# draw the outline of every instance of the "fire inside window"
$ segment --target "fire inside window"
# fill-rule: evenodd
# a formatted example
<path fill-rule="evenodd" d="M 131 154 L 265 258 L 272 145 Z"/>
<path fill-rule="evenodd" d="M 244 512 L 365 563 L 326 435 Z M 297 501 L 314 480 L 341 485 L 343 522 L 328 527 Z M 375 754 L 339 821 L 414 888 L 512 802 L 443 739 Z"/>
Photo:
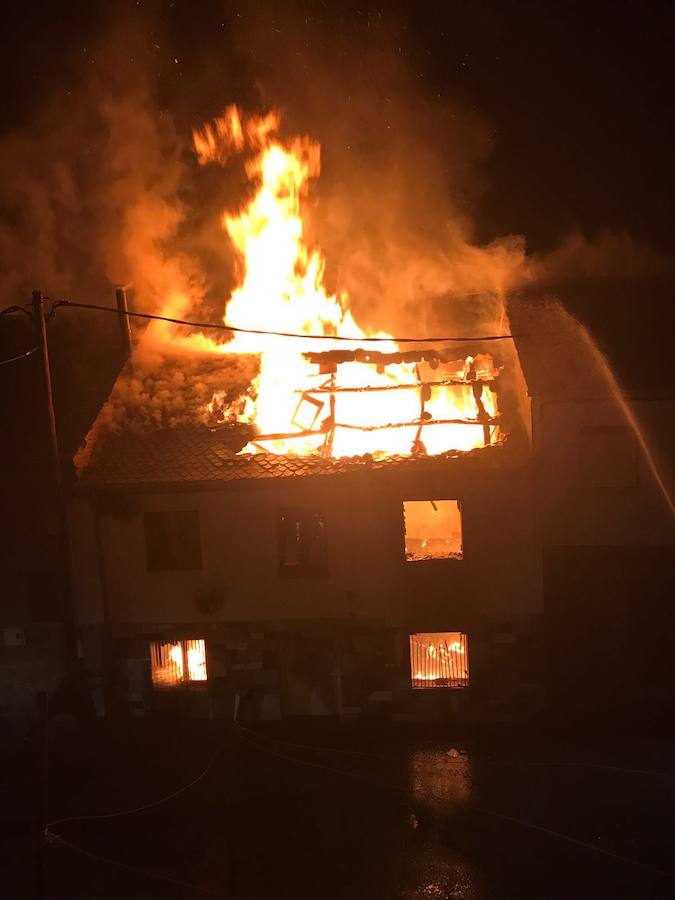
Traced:
<path fill-rule="evenodd" d="M 409 638 L 410 644 L 411 681 L 413 689 L 442 688 L 466 688 L 469 682 L 469 664 L 467 635 L 460 632 L 452 632 L 430 633 L 412 633 Z"/>
<path fill-rule="evenodd" d="M 325 520 L 323 513 L 317 511 L 298 509 L 284 510 L 280 515 L 278 524 L 279 542 L 279 570 L 281 575 L 323 575 L 328 573 L 328 561 Z"/>
<path fill-rule="evenodd" d="M 422 501 L 412 500 L 403 502 L 405 537 L 405 556 L 407 561 L 414 561 L 438 559 L 463 559 L 462 538 L 462 524 L 459 500 L 435 499 Z"/>
<path fill-rule="evenodd" d="M 192 639 L 169 642 L 153 641 L 150 646 L 151 670 L 153 686 L 160 688 L 169 688 L 192 683 L 207 682 L 207 676 L 205 640 L 201 639 Z"/>

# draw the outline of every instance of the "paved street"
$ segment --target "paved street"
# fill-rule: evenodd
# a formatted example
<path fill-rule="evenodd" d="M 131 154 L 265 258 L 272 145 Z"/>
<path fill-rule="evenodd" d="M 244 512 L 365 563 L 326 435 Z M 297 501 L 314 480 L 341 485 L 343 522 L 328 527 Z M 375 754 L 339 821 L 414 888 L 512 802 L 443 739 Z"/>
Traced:
<path fill-rule="evenodd" d="M 197 783 L 171 800 L 132 815 L 66 821 L 52 827 L 70 846 L 55 841 L 45 852 L 46 897 L 55 900 L 227 897 L 254 900 L 321 898 L 328 900 L 482 898 L 666 898 L 675 892 L 673 805 L 675 790 L 673 743 L 665 740 L 532 738 L 516 740 L 512 732 L 469 738 L 403 728 L 284 723 L 259 730 L 224 734 L 221 726 L 197 721 L 152 724 L 132 720 L 116 730 L 102 730 L 85 741 L 63 730 L 52 733 L 48 791 L 48 819 L 110 813 L 149 804 L 197 778 L 211 760 L 211 767 Z M 30 831 L 40 804 L 38 736 L 13 767 L 5 768 L 2 811 L 3 865 L 11 899 L 36 898 L 35 853 Z"/>

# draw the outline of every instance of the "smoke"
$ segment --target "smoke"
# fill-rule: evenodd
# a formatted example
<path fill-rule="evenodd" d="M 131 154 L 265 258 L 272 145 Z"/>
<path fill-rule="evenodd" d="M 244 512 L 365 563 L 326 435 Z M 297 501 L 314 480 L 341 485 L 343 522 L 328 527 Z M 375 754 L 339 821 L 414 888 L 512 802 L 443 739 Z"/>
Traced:
<path fill-rule="evenodd" d="M 170 292 L 182 291 L 199 296 L 199 274 L 192 262 L 169 248 L 184 214 L 178 195 L 184 173 L 180 143 L 170 116 L 158 110 L 146 51 L 137 33 L 122 28 L 91 50 L 95 62 L 67 92 L 59 91 L 34 117 L 29 126 L 5 136 L 0 142 L 0 167 L 13 175 L 0 182 L 0 287 L 3 303 L 25 302 L 33 287 L 42 287 L 52 296 L 100 303 L 113 301 L 112 285 L 133 282 L 138 305 L 155 311 Z"/>
<path fill-rule="evenodd" d="M 238 47 L 257 65 L 256 93 L 261 106 L 282 109 L 282 123 L 289 133 L 308 133 L 322 144 L 322 170 L 320 180 L 312 185 L 308 209 L 310 236 L 326 253 L 328 288 L 347 294 L 358 323 L 393 333 L 491 333 L 503 325 L 503 297 L 508 289 L 527 280 L 524 240 L 516 236 L 498 237 L 484 247 L 474 241 L 474 211 L 485 188 L 483 166 L 491 151 L 491 128 L 462 98 L 428 91 L 413 59 L 402 54 L 402 44 L 411 45 L 405 22 L 368 12 L 367 30 L 321 12 L 322 26 L 306 15 L 274 14 L 274 6 L 262 9 L 248 9 L 241 18 Z"/>
<path fill-rule="evenodd" d="M 531 260 L 530 267 L 533 283 L 541 290 L 558 287 L 565 282 L 576 279 L 589 281 L 620 278 L 626 280 L 666 277 L 675 275 L 675 264 L 673 260 L 660 254 L 647 245 L 637 241 L 628 234 L 605 231 L 592 240 L 579 233 L 570 234 L 563 239 L 558 246 L 548 253 L 535 255 Z"/>
<path fill-rule="evenodd" d="M 319 245 L 326 256 L 328 288 L 347 295 L 357 321 L 364 327 L 399 334 L 487 334 L 509 330 L 504 299 L 517 287 L 544 288 L 550 293 L 566 278 L 642 272 L 667 265 L 625 236 L 602 235 L 596 242 L 571 236 L 550 254 L 528 258 L 523 237 L 497 235 L 482 244 L 474 226 L 486 186 L 485 167 L 493 148 L 490 126 L 463 97 L 425 85 L 422 47 L 405 56 L 413 42 L 404 22 L 369 11 L 367 32 L 321 4 L 321 24 L 302 6 L 243 3 L 228 21 L 228 48 L 207 44 L 192 62 L 190 88 L 168 93 L 156 57 L 159 50 L 148 23 L 108 30 L 91 52 L 95 60 L 65 97 L 61 91 L 23 128 L 0 139 L 0 166 L 13 175 L 0 183 L 0 289 L 3 305 L 26 301 L 32 287 L 42 287 L 52 296 L 110 304 L 114 283 L 131 283 L 136 308 L 218 321 L 237 276 L 237 260 L 221 227 L 221 211 L 239 209 L 250 191 L 241 160 L 228 169 L 199 168 L 191 148 L 191 132 L 232 102 L 242 101 L 253 114 L 279 108 L 285 137 L 306 133 L 322 144 L 322 174 L 311 186 L 306 206 L 309 242 Z M 199 356 L 207 344 L 199 335 L 188 338 L 168 325 L 146 326 L 136 354 L 134 382 L 120 381 L 120 398 L 127 384 L 135 408 L 142 408 L 154 382 L 146 378 L 172 347 Z M 86 340 L 97 351 L 96 331 L 114 340 L 114 321 L 88 313 Z M 168 420 L 173 424 L 189 413 L 167 375 L 159 392 L 170 398 Z M 155 404 L 146 420 L 164 421 Z M 240 82 L 228 76 L 235 60 Z"/>

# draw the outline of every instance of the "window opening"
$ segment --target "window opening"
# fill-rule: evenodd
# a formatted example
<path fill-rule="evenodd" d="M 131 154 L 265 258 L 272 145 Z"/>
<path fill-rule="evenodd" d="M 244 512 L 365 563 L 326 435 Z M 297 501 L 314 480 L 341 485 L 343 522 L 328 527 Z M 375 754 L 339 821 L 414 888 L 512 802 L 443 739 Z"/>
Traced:
<path fill-rule="evenodd" d="M 446 499 L 430 499 L 428 500 L 408 500 L 403 502 L 405 538 L 405 556 L 407 561 L 415 561 L 435 559 L 463 559 L 461 511 L 459 501 Z"/>
<path fill-rule="evenodd" d="M 161 688 L 169 688 L 192 683 L 207 681 L 207 674 L 205 640 L 201 639 L 189 639 L 170 642 L 155 641 L 150 644 L 151 671 L 153 686 Z"/>
<path fill-rule="evenodd" d="M 468 686 L 469 678 L 468 636 L 460 632 L 451 632 L 429 633 L 412 633 L 409 638 L 410 642 L 411 681 L 413 689 L 422 689 L 438 687 L 445 688 L 464 688 Z"/>
<path fill-rule="evenodd" d="M 149 571 L 167 571 L 200 569 L 202 565 L 199 520 L 199 513 L 195 510 L 181 510 L 177 511 L 156 511 L 144 513 L 144 524 L 147 567 Z"/>
<path fill-rule="evenodd" d="M 325 518 L 322 512 L 308 510 L 293 509 L 283 511 L 279 518 L 279 567 L 281 575 L 319 575 L 328 573 L 328 560 Z"/>

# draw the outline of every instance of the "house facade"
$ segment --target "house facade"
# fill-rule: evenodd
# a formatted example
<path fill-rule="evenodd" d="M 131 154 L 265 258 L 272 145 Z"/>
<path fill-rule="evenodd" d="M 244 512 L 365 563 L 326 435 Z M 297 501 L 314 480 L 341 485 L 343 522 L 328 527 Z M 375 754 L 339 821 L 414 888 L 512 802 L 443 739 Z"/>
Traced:
<path fill-rule="evenodd" d="M 513 377 L 500 396 L 500 408 L 509 420 L 507 440 L 466 452 L 388 458 L 238 455 L 228 428 L 171 422 L 126 429 L 100 415 L 79 458 L 69 506 L 72 584 L 79 645 L 100 712 L 145 715 L 163 711 L 209 716 L 263 718 L 316 715 L 475 722 L 529 719 L 540 714 L 617 722 L 660 715 L 675 690 L 670 655 L 675 587 L 675 530 L 672 512 L 673 398 L 667 395 L 630 398 L 629 417 L 576 323 L 558 307 L 512 304 L 509 312 L 516 341 L 509 363 Z M 28 558 L 10 554 L 0 661 L 2 713 L 12 715 L 35 707 L 35 692 L 52 689 L 62 676 L 64 643 L 46 575 L 37 585 Z M 186 384 L 200 403 L 203 380 L 196 369 Z M 172 416 L 185 399 L 170 396 Z M 167 397 L 166 378 L 154 395 Z"/>
<path fill-rule="evenodd" d="M 142 710 L 190 703 L 203 710 L 227 709 L 236 695 L 249 715 L 383 715 L 401 718 L 452 716 L 461 719 L 504 718 L 540 705 L 542 685 L 538 626 L 541 620 L 541 574 L 533 529 L 531 463 L 503 446 L 443 459 L 321 462 L 310 459 L 269 457 L 228 460 L 217 480 L 204 480 L 196 461 L 214 455 L 218 435 L 178 430 L 161 439 L 191 446 L 181 454 L 194 470 L 190 480 L 163 472 L 148 448 L 130 454 L 146 463 L 145 476 L 135 470 L 135 484 L 89 484 L 73 505 L 74 567 L 78 574 L 78 619 L 89 633 L 92 650 L 110 634 L 117 669 L 126 669 L 129 697 Z M 196 653 L 197 641 L 208 673 L 190 683 L 188 661 L 180 659 L 172 678 L 162 654 Z M 432 553 L 419 552 L 424 540 L 436 541 Z"/>
<path fill-rule="evenodd" d="M 655 473 L 667 472 L 667 446 L 651 439 L 643 445 L 577 324 L 557 306 L 534 312 L 513 307 L 518 332 L 504 408 L 512 424 L 507 440 L 467 452 L 378 459 L 235 454 L 228 430 L 195 426 L 97 432 L 81 460 L 70 516 L 76 604 L 83 651 L 89 670 L 98 674 L 107 703 L 139 715 L 161 710 L 256 718 L 315 715 L 376 716 L 406 720 L 508 721 L 532 718 L 548 708 L 596 718 L 598 707 L 617 717 L 649 696 L 658 706 L 671 683 L 656 634 L 646 641 L 647 617 L 666 626 L 670 605 L 662 600 L 675 544 L 672 513 Z M 638 422 L 666 422 L 670 400 L 634 402 Z M 645 448 L 660 456 L 652 467 Z"/>

